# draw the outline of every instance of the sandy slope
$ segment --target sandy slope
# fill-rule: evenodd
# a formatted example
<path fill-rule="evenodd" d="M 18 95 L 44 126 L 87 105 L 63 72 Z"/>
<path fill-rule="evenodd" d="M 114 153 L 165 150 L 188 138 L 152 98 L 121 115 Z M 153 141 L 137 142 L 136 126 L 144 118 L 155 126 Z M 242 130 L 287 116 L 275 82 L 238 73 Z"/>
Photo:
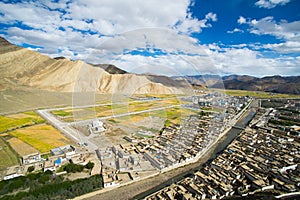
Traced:
<path fill-rule="evenodd" d="M 22 85 L 50 91 L 69 92 L 91 92 L 91 91 L 99 93 L 123 93 L 127 94 L 138 93 L 153 93 L 162 94 L 181 93 L 181 91 L 177 88 L 164 85 L 161 83 L 151 81 L 147 76 L 132 74 L 111 74 L 105 71 L 104 69 L 87 64 L 81 61 L 72 61 L 68 59 L 53 59 L 49 57 L 33 51 L 15 46 L 9 43 L 5 42 L 3 38 L 0 38 L 0 89 L 7 89 L 7 87 Z"/>

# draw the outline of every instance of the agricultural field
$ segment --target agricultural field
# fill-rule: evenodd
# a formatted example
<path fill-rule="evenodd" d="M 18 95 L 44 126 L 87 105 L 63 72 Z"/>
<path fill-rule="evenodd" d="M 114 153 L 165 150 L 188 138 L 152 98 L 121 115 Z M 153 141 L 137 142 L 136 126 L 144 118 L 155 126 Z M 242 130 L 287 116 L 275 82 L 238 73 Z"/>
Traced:
<path fill-rule="evenodd" d="M 57 147 L 66 145 L 71 143 L 71 141 L 63 135 L 57 130 L 51 126 L 46 124 L 40 124 L 38 125 L 32 126 L 24 128 L 9 132 L 9 134 L 15 137 L 28 144 L 42 153 L 46 153 L 50 151 L 50 149 Z"/>
<path fill-rule="evenodd" d="M 44 123 L 46 121 L 33 111 L 29 111 L 27 112 L 26 112 L 14 114 L 4 116 L 0 116 L 0 133 L 6 132 L 12 130 L 36 124 Z"/>
<path fill-rule="evenodd" d="M 56 115 L 60 117 L 69 117 L 73 115 L 72 110 L 55 110 L 50 112 L 54 115 Z"/>
<path fill-rule="evenodd" d="M 1 136 L 0 139 L 0 171 L 4 170 L 7 167 L 19 164 L 19 158 L 17 154 Z"/>
<path fill-rule="evenodd" d="M 228 95 L 235 96 L 250 96 L 258 98 L 263 98 L 261 99 L 268 98 L 300 98 L 300 95 L 286 94 L 272 93 L 259 91 L 255 91 L 237 90 L 228 90 L 212 89 L 212 91 L 223 92 Z"/>
<path fill-rule="evenodd" d="M 161 110 L 159 110 L 148 112 L 137 114 L 121 117 L 116 118 L 108 120 L 117 124 L 119 123 L 120 124 L 125 125 L 129 123 L 135 123 L 142 122 L 145 118 L 152 117 L 158 117 L 163 121 L 167 121 L 167 125 L 180 123 L 181 119 L 192 114 L 194 114 L 197 112 L 192 110 L 178 107 L 174 107 L 172 108 L 168 108 Z"/>
<path fill-rule="evenodd" d="M 97 94 L 93 92 L 92 94 L 84 93 L 76 94 L 78 93 L 58 92 L 54 92 L 26 87 L 17 88 L 12 90 L 8 89 L 9 90 L 0 91 L 0 108 L 0 113 L 5 114 L 16 112 L 22 112 L 25 110 L 32 110 L 44 108 L 49 108 L 71 106 L 75 104 L 78 105 L 87 105 L 85 102 L 89 104 L 106 103 L 110 103 L 112 98 L 111 94 Z M 92 97 L 92 103 L 91 100 L 91 95 Z M 115 98 L 119 99 L 118 97 Z"/>
<path fill-rule="evenodd" d="M 85 108 L 79 108 L 60 110 L 51 111 L 51 113 L 57 116 L 63 121 L 67 122 L 71 122 L 75 120 L 82 120 L 110 116 L 127 113 L 130 112 L 134 112 L 152 109 L 155 108 L 164 107 L 172 105 L 180 105 L 181 102 L 176 98 L 171 98 L 173 99 L 167 98 L 169 99 L 161 99 L 145 101 L 130 100 L 122 104 L 118 103 L 107 105 L 98 106 Z"/>
<path fill-rule="evenodd" d="M 11 137 L 11 138 L 6 141 L 10 144 L 10 145 L 20 156 L 24 156 L 30 154 L 36 153 L 39 151 L 37 150 L 31 146 L 19 139 L 15 137 Z"/>

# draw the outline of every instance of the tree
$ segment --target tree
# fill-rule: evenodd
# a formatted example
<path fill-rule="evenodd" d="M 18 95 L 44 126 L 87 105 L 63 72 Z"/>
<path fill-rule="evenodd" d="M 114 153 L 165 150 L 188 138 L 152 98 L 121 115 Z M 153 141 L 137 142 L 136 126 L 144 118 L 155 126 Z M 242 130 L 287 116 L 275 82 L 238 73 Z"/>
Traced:
<path fill-rule="evenodd" d="M 29 173 L 34 171 L 35 167 L 33 166 L 29 166 L 27 170 L 28 173 L 29 171 Z"/>
<path fill-rule="evenodd" d="M 94 163 L 89 161 L 85 166 L 86 169 L 93 169 L 94 165 Z"/>

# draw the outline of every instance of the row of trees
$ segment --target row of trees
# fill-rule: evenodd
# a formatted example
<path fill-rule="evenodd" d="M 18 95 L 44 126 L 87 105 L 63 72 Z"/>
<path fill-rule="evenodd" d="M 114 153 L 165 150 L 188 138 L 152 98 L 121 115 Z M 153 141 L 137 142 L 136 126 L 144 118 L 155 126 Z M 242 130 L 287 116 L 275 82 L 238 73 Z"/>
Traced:
<path fill-rule="evenodd" d="M 99 175 L 94 176 L 84 179 L 78 179 L 73 181 L 65 180 L 63 176 L 57 176 L 50 171 L 45 171 L 47 172 L 31 173 L 26 176 L 18 177 L 10 180 L 0 181 L 0 200 L 9 199 L 62 199 L 73 198 L 76 196 L 84 194 L 93 191 L 102 187 L 102 177 Z M 68 164 L 63 167 L 65 171 L 70 172 L 68 173 L 80 172 L 86 169 L 90 170 L 94 167 L 94 163 L 90 162 L 85 165 Z M 34 170 L 34 167 L 28 168 L 29 172 Z"/>
<path fill-rule="evenodd" d="M 94 167 L 94 163 L 90 162 L 89 162 L 85 165 L 79 165 L 71 163 L 66 165 L 63 167 L 64 171 L 67 171 L 69 173 L 81 172 L 85 169 L 84 168 L 88 169 L 92 169 Z"/>
<path fill-rule="evenodd" d="M 54 199 L 61 200 L 73 198 L 96 190 L 102 188 L 102 178 L 100 175 L 96 175 L 88 178 L 83 179 L 79 179 L 72 181 L 62 181 L 64 180 L 58 181 L 59 182 L 54 181 L 48 184 L 43 185 L 39 187 L 36 187 L 30 188 L 28 192 L 20 192 L 15 195 L 7 195 L 0 198 L 2 200 L 12 200 L 16 199 L 29 200 L 35 200 Z"/>

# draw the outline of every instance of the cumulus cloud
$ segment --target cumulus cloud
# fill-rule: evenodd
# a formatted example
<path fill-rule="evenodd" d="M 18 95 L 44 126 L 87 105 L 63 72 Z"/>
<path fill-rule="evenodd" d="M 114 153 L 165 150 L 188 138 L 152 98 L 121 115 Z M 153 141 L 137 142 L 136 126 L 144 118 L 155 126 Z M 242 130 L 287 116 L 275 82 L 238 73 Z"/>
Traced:
<path fill-rule="evenodd" d="M 263 45 L 263 47 L 268 49 L 272 49 L 280 53 L 284 53 L 282 54 L 289 53 L 299 53 L 300 51 L 300 42 L 298 41 L 286 41 L 288 42 L 281 43 L 269 44 Z"/>
<path fill-rule="evenodd" d="M 209 12 L 211 13 L 206 14 L 205 19 L 215 21 L 217 21 L 217 15 L 215 13 Z"/>
<path fill-rule="evenodd" d="M 278 74 L 285 75 L 300 74 L 300 70 L 299 66 L 300 62 L 300 57 L 284 56 L 286 57 L 268 58 L 262 56 L 261 52 L 249 49 L 250 48 L 223 48 L 223 52 L 209 50 L 208 53 L 209 56 L 218 71 L 222 74 L 244 74 L 256 76 L 264 76 Z"/>
<path fill-rule="evenodd" d="M 289 22 L 285 20 L 281 20 L 280 22 L 274 21 L 274 17 L 270 16 L 259 19 L 249 19 L 244 23 L 248 24 L 250 28 L 248 30 L 250 33 L 258 35 L 270 35 L 284 41 L 280 43 L 276 44 L 267 44 L 262 47 L 274 50 L 279 53 L 299 53 L 300 43 L 299 44 L 300 38 L 300 21 L 295 21 Z"/>
<path fill-rule="evenodd" d="M 201 19 L 193 17 L 189 11 L 190 0 L 175 1 L 171 0 L 162 1 L 158 0 L 146 1 L 134 1 L 134 7 L 133 2 L 119 0 L 115 1 L 107 0 L 95 1 L 91 0 L 63 1 L 51 1 L 43 0 L 34 2 L 31 1 L 15 3 L 9 2 L 0 2 L 0 22 L 8 26 L 3 32 L 7 34 L 6 37 L 11 42 L 21 45 L 24 43 L 35 45 L 44 45 L 44 48 L 38 51 L 50 54 L 66 46 L 71 51 L 75 51 L 79 54 L 73 55 L 72 59 L 87 57 L 87 49 L 92 48 L 96 48 L 107 39 L 116 37 L 121 34 L 138 29 L 156 28 L 169 29 L 173 30 L 178 33 L 179 38 L 181 34 L 189 36 L 193 32 L 201 32 L 203 28 L 207 28 L 212 26 L 211 22 L 217 21 L 217 15 L 214 13 L 208 13 Z M 186 37 L 187 43 L 194 38 Z M 182 47 L 180 44 L 177 49 Z M 61 54 L 66 51 L 60 51 Z M 70 56 L 69 52 L 66 56 Z M 135 40 L 133 38 L 130 42 Z"/>
<path fill-rule="evenodd" d="M 128 32 L 118 36 L 109 39 L 98 46 L 99 51 L 96 51 L 90 54 L 86 59 L 90 62 L 95 63 L 99 63 L 99 61 L 106 63 L 112 63 L 130 72 L 141 73 L 151 73 L 167 75 L 183 75 L 190 74 L 188 75 L 203 73 L 217 73 L 210 59 L 205 50 L 204 46 L 199 45 L 197 40 L 186 35 L 177 34 L 176 31 L 168 29 L 157 29 L 159 28 L 152 29 L 140 29 Z"/>
<path fill-rule="evenodd" d="M 245 18 L 242 16 L 241 15 L 237 21 L 239 24 L 245 24 L 246 22 L 246 18 Z"/>
<path fill-rule="evenodd" d="M 250 32 L 252 33 L 260 35 L 265 34 L 272 35 L 280 39 L 291 40 L 300 40 L 300 21 L 287 22 L 287 21 L 276 22 L 272 16 L 268 16 L 259 20 L 254 19 L 247 23 L 251 26 Z"/>
<path fill-rule="evenodd" d="M 227 32 L 227 33 L 232 34 L 233 33 L 237 33 L 238 32 L 243 33 L 244 31 L 240 29 L 236 28 L 232 29 L 234 30 L 228 31 Z"/>
<path fill-rule="evenodd" d="M 265 8 L 270 9 L 275 7 L 279 5 L 284 5 L 290 2 L 290 0 L 259 0 L 254 4 L 257 6 L 261 8 Z"/>
<path fill-rule="evenodd" d="M 190 0 L 182 0 L 178 1 L 170 0 L 135 1 L 109 0 L 95 1 L 91 0 L 61 1 L 52 1 L 42 0 L 34 2 L 30 1 L 17 3 L 9 3 L 0 2 L 0 22 L 7 26 L 2 32 L 7 39 L 16 44 L 28 44 L 38 46 L 35 50 L 53 57 L 62 56 L 94 63 L 112 63 L 130 72 L 140 73 L 144 72 L 168 75 L 187 75 L 211 73 L 218 74 L 219 72 L 225 74 L 231 73 L 240 74 L 265 75 L 278 74 L 299 73 L 300 58 L 286 56 L 274 59 L 263 57 L 260 52 L 261 48 L 270 49 L 282 53 L 299 52 L 299 38 L 300 28 L 299 21 L 291 22 L 283 21 L 277 22 L 271 17 L 260 19 L 251 19 L 240 16 L 237 22 L 243 25 L 247 24 L 251 33 L 259 35 L 272 35 L 284 41 L 278 44 L 268 44 L 251 48 L 245 44 L 230 45 L 230 47 L 219 44 L 201 45 L 197 39 L 192 37 L 192 33 L 200 33 L 203 29 L 212 27 L 218 19 L 216 13 L 209 12 L 201 18 L 194 17 L 190 12 L 189 8 L 191 4 Z M 236 28 L 227 32 L 233 33 L 244 32 L 240 28 Z"/>

